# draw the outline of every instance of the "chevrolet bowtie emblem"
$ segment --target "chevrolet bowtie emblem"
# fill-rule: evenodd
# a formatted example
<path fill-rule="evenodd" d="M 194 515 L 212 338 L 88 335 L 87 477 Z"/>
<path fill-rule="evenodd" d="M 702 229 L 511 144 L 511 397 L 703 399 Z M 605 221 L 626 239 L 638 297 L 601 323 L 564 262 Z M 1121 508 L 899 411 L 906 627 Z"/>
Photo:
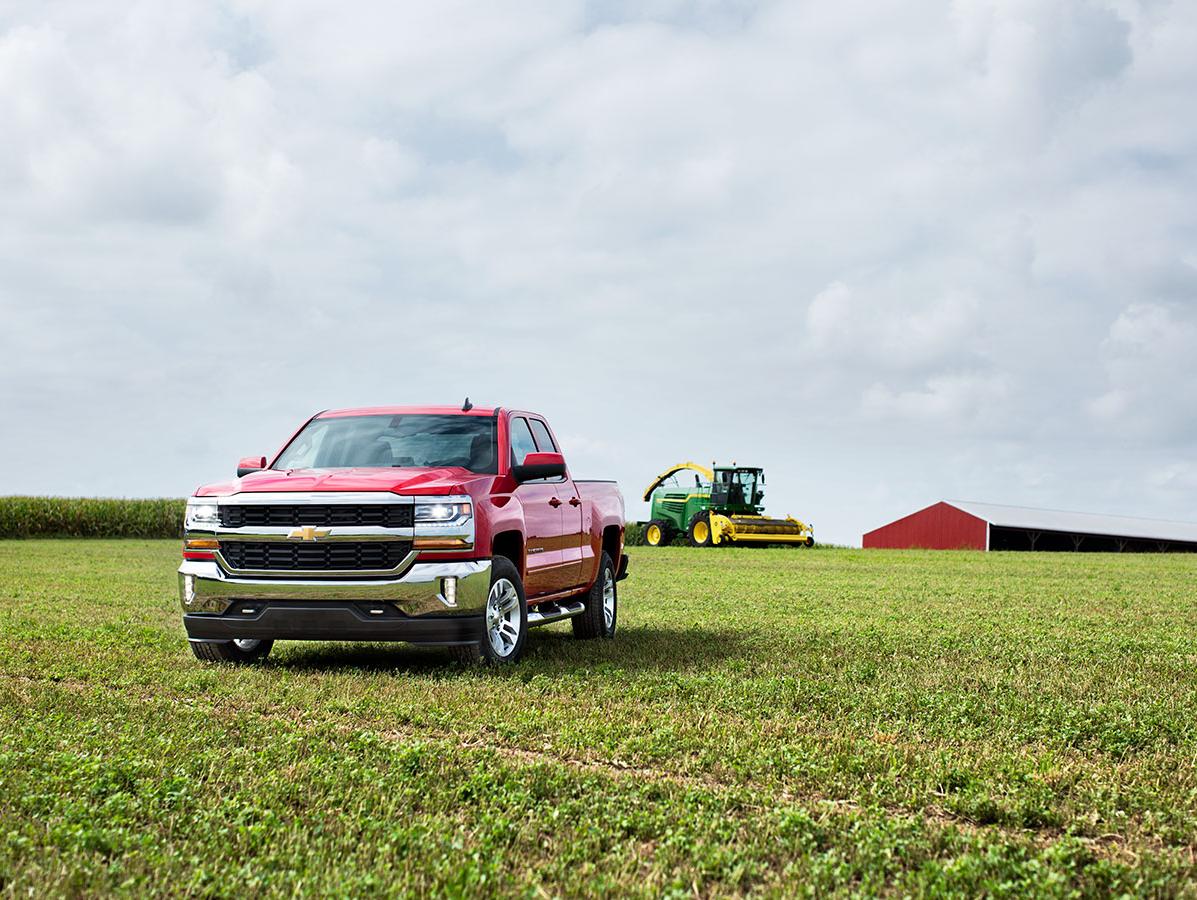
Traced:
<path fill-rule="evenodd" d="M 326 537 L 330 534 L 330 530 L 326 529 L 320 529 L 310 526 L 293 529 L 288 535 L 288 539 L 311 541 Z"/>

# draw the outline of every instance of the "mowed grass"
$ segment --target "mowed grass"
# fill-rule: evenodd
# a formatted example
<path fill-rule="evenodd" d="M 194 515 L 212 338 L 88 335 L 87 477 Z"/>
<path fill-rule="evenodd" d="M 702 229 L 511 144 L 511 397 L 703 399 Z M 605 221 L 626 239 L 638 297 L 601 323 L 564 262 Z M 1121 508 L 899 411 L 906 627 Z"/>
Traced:
<path fill-rule="evenodd" d="M 1197 895 L 1197 590 L 1197 557 L 632 548 L 632 577 L 621 585 L 620 636 L 612 643 L 575 642 L 565 624 L 533 632 L 523 664 L 499 671 L 456 669 L 438 651 L 395 645 L 279 644 L 266 665 L 248 670 L 200 664 L 186 649 L 175 592 L 176 541 L 0 541 L 0 891 L 14 895 L 109 892 L 203 895 L 339 894 L 558 895 L 912 894 Z"/>

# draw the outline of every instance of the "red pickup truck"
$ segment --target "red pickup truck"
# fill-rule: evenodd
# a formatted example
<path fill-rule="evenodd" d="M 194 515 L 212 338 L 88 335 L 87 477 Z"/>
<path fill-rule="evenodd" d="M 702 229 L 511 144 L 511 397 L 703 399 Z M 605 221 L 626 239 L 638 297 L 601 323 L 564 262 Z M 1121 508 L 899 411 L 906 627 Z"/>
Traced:
<path fill-rule="evenodd" d="M 198 659 L 247 663 L 265 658 L 277 639 L 397 641 L 448 646 L 459 659 L 506 663 L 519 659 L 529 627 L 569 618 L 577 638 L 613 638 L 617 623 L 617 582 L 627 576 L 623 501 L 615 482 L 572 480 L 552 430 L 542 416 L 529 412 L 475 408 L 387 407 L 326 411 L 309 418 L 275 456 L 242 459 L 234 481 L 201 487 L 187 503 L 179 589 L 190 646 Z"/>

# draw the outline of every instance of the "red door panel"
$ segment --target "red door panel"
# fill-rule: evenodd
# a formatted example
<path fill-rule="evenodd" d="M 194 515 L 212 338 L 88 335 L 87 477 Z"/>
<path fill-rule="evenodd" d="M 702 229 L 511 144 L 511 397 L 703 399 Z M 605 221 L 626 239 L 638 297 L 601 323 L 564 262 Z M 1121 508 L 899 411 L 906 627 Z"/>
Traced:
<path fill-rule="evenodd" d="M 554 481 L 528 481 L 514 491 L 524 511 L 527 570 L 525 588 L 529 598 L 573 588 L 572 571 L 573 561 L 567 561 L 566 546 L 568 542 L 563 534 L 565 509 L 575 509 L 568 504 L 572 491 L 572 482 L 560 479 Z M 527 454 L 539 451 L 528 418 L 514 415 L 509 422 L 512 464 L 522 463 Z"/>
<path fill-rule="evenodd" d="M 593 566 L 590 544 L 589 535 L 590 529 L 589 510 L 581 499 L 575 485 L 570 480 L 561 486 L 566 502 L 562 505 L 563 521 L 564 561 L 568 567 L 567 577 L 569 582 L 569 587 L 580 587 L 588 580 L 586 576 Z"/>
<path fill-rule="evenodd" d="M 582 585 L 582 541 L 586 536 L 583 532 L 583 505 L 575 485 L 567 478 L 557 483 L 557 497 L 562 503 L 560 509 L 562 513 L 561 530 L 561 554 L 562 570 L 555 580 L 558 590 L 568 590 Z M 539 452 L 561 452 L 545 421 L 531 415 L 526 420 Z M 589 530 L 588 522 L 585 531 Z"/>
<path fill-rule="evenodd" d="M 566 589 L 571 586 L 564 547 L 562 510 L 569 505 L 559 497 L 561 484 L 531 482 L 521 485 L 515 492 L 523 509 L 526 533 L 527 574 L 525 587 L 529 598 Z"/>

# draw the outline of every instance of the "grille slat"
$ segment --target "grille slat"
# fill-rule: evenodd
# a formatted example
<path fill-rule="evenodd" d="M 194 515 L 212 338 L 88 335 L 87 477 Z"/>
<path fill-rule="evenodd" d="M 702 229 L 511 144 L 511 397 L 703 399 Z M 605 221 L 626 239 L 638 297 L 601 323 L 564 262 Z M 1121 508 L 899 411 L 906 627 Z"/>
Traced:
<path fill-rule="evenodd" d="M 414 510 L 411 504 L 336 504 L 322 505 L 300 504 L 254 504 L 250 505 L 223 505 L 219 507 L 221 526 L 232 528 L 249 527 L 340 526 L 376 526 L 394 528 L 412 527 L 414 523 Z"/>
<path fill-rule="evenodd" d="M 221 547 L 221 554 L 233 568 L 247 570 L 387 570 L 395 568 L 410 552 L 411 542 L 390 540 L 366 542 L 341 541 L 322 543 L 294 543 L 282 541 L 263 542 L 245 541 L 223 541 Z"/>

